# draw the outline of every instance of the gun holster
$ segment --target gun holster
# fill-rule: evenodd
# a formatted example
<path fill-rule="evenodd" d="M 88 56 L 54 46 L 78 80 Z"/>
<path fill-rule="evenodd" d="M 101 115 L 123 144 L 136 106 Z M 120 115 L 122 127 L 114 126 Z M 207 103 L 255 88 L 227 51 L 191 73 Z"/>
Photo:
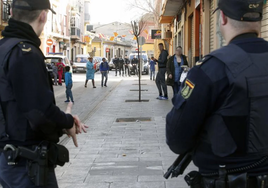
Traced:
<path fill-rule="evenodd" d="M 193 171 L 189 173 L 184 177 L 186 178 L 184 178 L 186 182 L 190 188 L 203 188 L 202 176 L 199 172 L 195 171 Z"/>
<path fill-rule="evenodd" d="M 62 166 L 67 162 L 69 162 L 69 152 L 67 148 L 61 145 L 57 144 L 50 144 L 49 153 L 50 153 L 49 158 L 49 163 L 53 165 L 57 165 Z"/>
<path fill-rule="evenodd" d="M 48 146 L 44 144 L 36 148 L 37 156 L 38 157 L 34 160 L 29 159 L 27 163 L 28 175 L 32 182 L 37 186 L 45 186 L 47 182 L 47 177 L 49 168 L 48 161 Z"/>
<path fill-rule="evenodd" d="M 4 152 L 3 152 L 7 160 L 8 165 L 16 165 L 19 158 L 22 158 L 27 159 L 27 165 L 28 175 L 32 182 L 37 186 L 45 186 L 47 182 L 47 178 L 49 167 L 52 167 L 58 165 L 62 166 L 66 163 L 64 162 L 69 162 L 69 154 L 68 150 L 64 146 L 57 144 L 51 143 L 44 141 L 39 145 L 37 146 L 33 146 L 32 150 L 28 148 L 19 146 L 20 147 L 16 147 L 12 145 L 8 144 L 4 147 Z"/>
<path fill-rule="evenodd" d="M 18 159 L 21 158 L 27 159 L 27 165 L 28 175 L 32 182 L 37 186 L 42 186 L 46 185 L 47 180 L 48 168 L 48 142 L 44 142 L 39 146 L 33 146 L 33 150 L 29 149 L 30 148 L 20 146 L 18 147 L 8 144 L 4 147 L 4 151 L 3 152 L 7 160 L 7 164 L 10 165 L 14 166 L 18 163 Z"/>

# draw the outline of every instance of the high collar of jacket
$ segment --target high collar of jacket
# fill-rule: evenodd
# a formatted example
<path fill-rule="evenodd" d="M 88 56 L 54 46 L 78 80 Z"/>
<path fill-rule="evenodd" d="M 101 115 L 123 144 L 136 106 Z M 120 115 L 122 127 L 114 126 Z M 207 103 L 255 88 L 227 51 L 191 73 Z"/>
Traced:
<path fill-rule="evenodd" d="M 26 23 L 15 20 L 11 18 L 8 22 L 8 26 L 6 27 L 5 28 L 3 32 L 2 31 L 2 36 L 12 38 L 17 38 L 26 39 L 32 41 L 38 48 L 41 44 L 41 42 L 39 38 L 36 34 L 31 25 L 30 25 Z"/>

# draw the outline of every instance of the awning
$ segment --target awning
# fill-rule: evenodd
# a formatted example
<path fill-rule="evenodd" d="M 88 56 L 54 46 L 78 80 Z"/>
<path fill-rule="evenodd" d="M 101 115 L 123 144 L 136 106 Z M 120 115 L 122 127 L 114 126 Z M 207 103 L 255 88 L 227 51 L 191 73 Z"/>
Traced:
<path fill-rule="evenodd" d="M 171 23 L 173 21 L 174 17 L 175 16 L 162 16 L 161 14 L 160 19 L 160 21 L 158 21 L 162 24 L 165 23 Z"/>
<path fill-rule="evenodd" d="M 171 23 L 175 16 L 178 14 L 179 10 L 183 4 L 183 0 L 166 0 L 164 4 L 163 5 L 162 10 L 162 14 L 161 14 L 159 22 L 163 24 L 164 23 Z"/>

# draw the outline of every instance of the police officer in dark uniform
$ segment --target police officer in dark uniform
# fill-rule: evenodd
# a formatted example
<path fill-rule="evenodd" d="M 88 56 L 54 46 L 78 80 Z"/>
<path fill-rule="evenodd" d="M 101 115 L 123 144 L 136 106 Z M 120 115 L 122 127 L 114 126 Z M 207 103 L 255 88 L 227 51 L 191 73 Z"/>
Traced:
<path fill-rule="evenodd" d="M 117 76 L 117 71 L 119 71 L 119 59 L 115 54 L 114 60 L 113 58 L 113 63 L 115 66 L 115 76 Z"/>
<path fill-rule="evenodd" d="M 124 66 L 125 62 L 123 58 L 122 57 L 121 55 L 119 58 L 119 74 L 121 77 L 121 72 L 123 77 L 124 75 Z"/>
<path fill-rule="evenodd" d="M 58 145 L 57 143 L 64 132 L 71 136 L 77 147 L 76 134 L 85 131 L 86 126 L 80 122 L 79 117 L 70 115 L 71 111 L 72 103 L 68 104 L 66 113 L 62 112 L 55 104 L 55 100 L 51 80 L 44 64 L 44 56 L 42 52 L 39 48 L 41 42 L 39 38 L 42 32 L 47 19 L 48 10 L 51 9 L 49 0 L 13 0 L 11 15 L 8 25 L 2 33 L 4 37 L 0 42 L 0 136 L 0 184 L 5 188 L 19 188 L 23 187 L 28 188 L 41 187 L 58 188 L 54 170 L 56 165 L 62 165 L 68 161 L 68 150 L 63 146 Z"/>
<path fill-rule="evenodd" d="M 225 187 L 232 188 L 268 188 L 268 131 L 267 127 L 268 121 L 268 42 L 261 38 L 259 38 L 261 25 L 263 6 L 263 0 L 219 0 L 218 9 L 220 16 L 219 23 L 221 32 L 228 45 L 217 50 L 204 57 L 202 61 L 198 62 L 195 67 L 191 69 L 187 77 L 182 86 L 181 92 L 172 99 L 174 107 L 168 114 L 166 118 L 166 132 L 167 144 L 174 153 L 182 155 L 190 151 L 194 163 L 199 169 L 198 175 L 191 173 L 184 178 L 189 180 L 189 185 L 193 186 L 192 182 L 197 177 L 202 177 L 199 182 L 200 187 L 211 188 Z"/>
<path fill-rule="evenodd" d="M 130 76 L 130 72 L 129 68 L 130 60 L 129 60 L 127 55 L 126 54 L 124 59 L 125 63 L 124 65 L 125 73 L 126 77 L 127 75 Z"/>
<path fill-rule="evenodd" d="M 139 76 L 138 67 L 139 62 L 138 58 L 134 55 L 133 59 L 131 60 L 132 70 L 133 72 L 134 70 L 134 75 L 135 73 L 138 77 Z"/>

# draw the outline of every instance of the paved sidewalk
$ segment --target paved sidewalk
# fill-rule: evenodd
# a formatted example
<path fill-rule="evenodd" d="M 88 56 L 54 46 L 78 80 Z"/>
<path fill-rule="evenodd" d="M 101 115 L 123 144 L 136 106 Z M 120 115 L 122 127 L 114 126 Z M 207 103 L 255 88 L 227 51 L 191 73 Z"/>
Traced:
<path fill-rule="evenodd" d="M 123 80 L 113 83 L 111 88 L 98 88 L 103 90 L 103 98 L 102 102 L 95 106 L 92 112 L 84 116 L 85 123 L 90 126 L 88 133 L 84 134 L 78 135 L 79 148 L 75 148 L 71 140 L 67 140 L 66 146 L 70 152 L 70 162 L 63 167 L 57 167 L 56 172 L 60 188 L 164 188 L 170 188 L 187 187 L 182 177 L 174 179 L 164 180 L 163 175 L 166 170 L 173 162 L 177 156 L 170 151 L 165 142 L 165 117 L 172 107 L 171 100 L 165 101 L 160 101 L 156 99 L 158 93 L 154 82 L 143 78 L 142 84 L 142 88 L 149 91 L 142 91 L 142 99 L 149 99 L 149 102 L 125 102 L 125 100 L 138 100 L 138 91 L 129 91 L 134 89 L 138 89 L 138 85 L 132 85 L 138 83 L 137 78 L 124 78 Z M 84 111 L 88 111 L 88 101 L 95 99 L 81 96 L 75 105 Z M 116 122 L 116 118 L 139 118 L 142 117 L 151 117 L 152 121 L 122 122 Z M 192 165 L 190 165 L 186 172 L 196 168 Z M 169 87 L 169 96 L 172 97 L 172 91 Z M 94 90 L 89 92 L 92 94 L 98 90 Z"/>

